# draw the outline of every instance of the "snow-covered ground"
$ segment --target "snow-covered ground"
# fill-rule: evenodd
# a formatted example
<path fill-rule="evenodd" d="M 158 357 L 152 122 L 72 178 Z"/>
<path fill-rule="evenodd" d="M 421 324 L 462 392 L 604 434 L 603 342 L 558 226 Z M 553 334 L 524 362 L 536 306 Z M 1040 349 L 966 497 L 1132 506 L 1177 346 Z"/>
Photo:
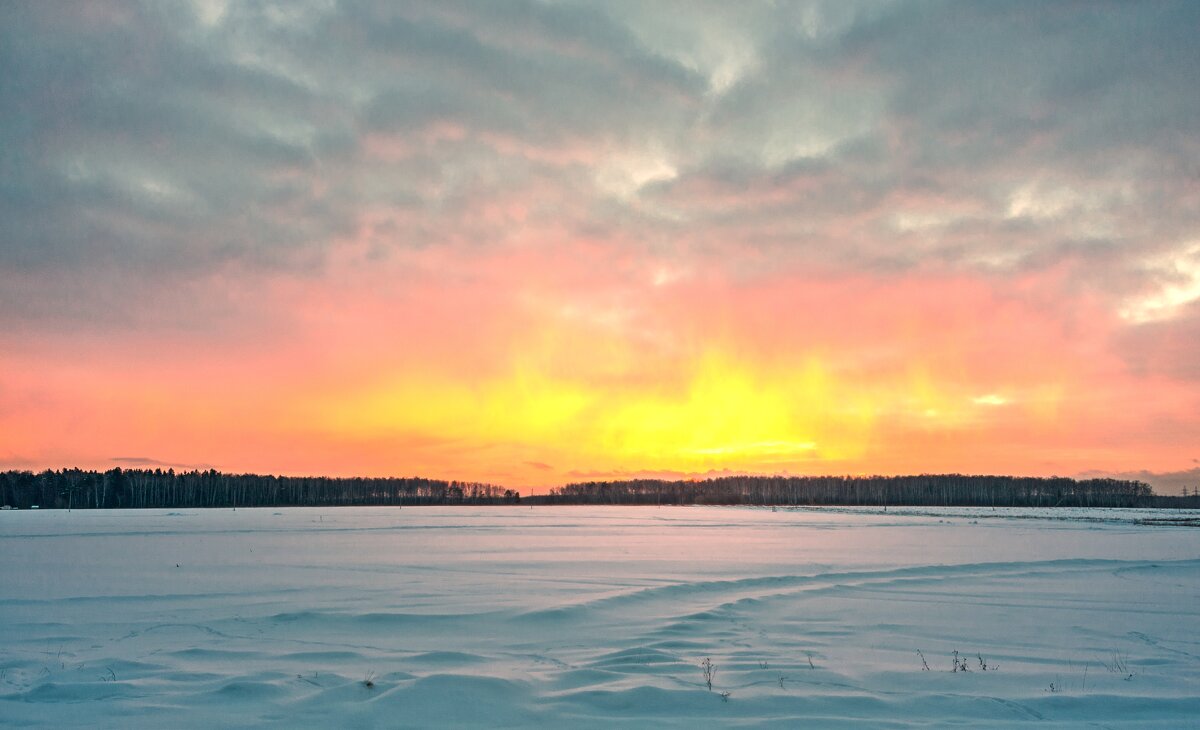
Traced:
<path fill-rule="evenodd" d="M 177 727 L 669 726 L 874 727 L 977 725 L 1200 728 L 1200 528 L 1141 522 L 1175 513 L 1092 510 L 801 510 L 701 507 L 494 507 L 29 512 L 0 512 L 0 726 Z M 709 657 L 715 670 L 710 693 L 700 664 Z M 951 672 L 954 650 L 970 671 Z"/>

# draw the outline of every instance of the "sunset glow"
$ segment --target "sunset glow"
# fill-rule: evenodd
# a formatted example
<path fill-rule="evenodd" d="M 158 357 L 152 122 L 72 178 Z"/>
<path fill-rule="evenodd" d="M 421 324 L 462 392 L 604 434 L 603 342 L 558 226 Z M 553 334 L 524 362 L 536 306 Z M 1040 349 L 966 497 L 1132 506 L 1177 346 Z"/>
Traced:
<path fill-rule="evenodd" d="M 1172 491 L 1200 465 L 1200 147 L 1196 5 L 1106 6 L 844 3 L 794 6 L 724 4 L 682 16 L 659 4 L 290 4 L 274 13 L 233 2 L 163 5 L 11 3 L 1 12 L 5 66 L 0 247 L 0 468 L 152 466 L 296 474 L 429 476 L 488 481 L 528 490 L 583 479 L 642 475 L 923 473 L 1137 474 Z"/>

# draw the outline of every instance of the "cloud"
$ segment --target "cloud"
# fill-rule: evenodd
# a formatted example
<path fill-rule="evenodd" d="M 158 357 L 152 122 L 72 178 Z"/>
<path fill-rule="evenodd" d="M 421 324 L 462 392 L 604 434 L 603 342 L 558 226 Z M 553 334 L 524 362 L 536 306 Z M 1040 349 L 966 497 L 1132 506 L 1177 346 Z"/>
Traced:
<path fill-rule="evenodd" d="M 1115 341 L 1115 347 L 1133 372 L 1144 376 L 1159 375 L 1192 382 L 1200 382 L 1200 303 L 1194 302 L 1181 308 L 1175 317 L 1160 320 L 1138 323 L 1122 329 Z"/>
<path fill-rule="evenodd" d="M 980 396 L 976 396 L 971 399 L 974 404 L 979 405 L 993 407 L 1006 405 L 1009 401 L 1002 396 L 994 394 L 987 394 Z"/>
<path fill-rule="evenodd" d="M 472 212 L 484 200 L 523 198 L 528 209 L 545 190 L 559 190 L 553 211 L 561 233 L 629 231 L 636 240 L 668 235 L 696 248 L 733 240 L 796 251 L 804 258 L 887 271 L 937 259 L 961 266 L 1044 267 L 1071 259 L 1080 282 L 1104 289 L 1137 289 L 1137 264 L 1196 228 L 1200 210 L 1186 199 L 1200 102 L 1190 90 L 1200 55 L 1187 32 L 1200 17 L 1192 3 L 1037 9 L 970 3 L 828 3 L 690 13 L 633 5 L 546 4 L 513 0 L 484 6 L 398 5 L 387 3 L 234 4 L 222 9 L 150 4 L 10 5 L 4 11 L 5 109 L 0 270 L 35 273 L 56 285 L 43 297 L 24 300 L 24 317 L 55 308 L 67 284 L 47 272 L 86 270 L 110 286 L 160 277 L 190 279 L 234 262 L 255 270 L 313 271 L 371 215 L 393 233 L 373 237 L 376 255 L 395 247 L 506 240 L 540 218 L 501 224 Z"/>
<path fill-rule="evenodd" d="M 145 457 L 112 457 L 108 460 L 123 465 L 133 467 L 162 467 L 203 470 L 215 468 L 212 464 L 188 464 L 163 461 L 156 459 Z"/>
<path fill-rule="evenodd" d="M 1135 480 L 1150 484 L 1156 494 L 1171 495 L 1177 495 L 1182 494 L 1183 489 L 1187 488 L 1190 494 L 1200 487 L 1200 467 L 1177 471 L 1155 472 L 1146 470 L 1111 472 L 1096 470 L 1087 471 L 1079 475 L 1080 478 L 1109 478 Z"/>

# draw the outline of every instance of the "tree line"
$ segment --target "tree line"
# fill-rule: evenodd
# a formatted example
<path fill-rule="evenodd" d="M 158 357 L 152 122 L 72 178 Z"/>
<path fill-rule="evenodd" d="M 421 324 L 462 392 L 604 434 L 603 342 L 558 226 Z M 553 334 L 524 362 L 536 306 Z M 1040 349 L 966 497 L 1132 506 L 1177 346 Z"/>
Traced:
<path fill-rule="evenodd" d="M 224 473 L 212 470 L 113 469 L 104 472 L 75 469 L 0 472 L 0 503 L 18 508 L 168 508 L 390 505 L 591 504 L 647 505 L 652 504 L 854 505 L 1096 507 L 1190 506 L 1188 498 L 1158 497 L 1144 482 L 1112 479 L 1086 479 L 958 475 L 785 477 L 781 476 L 729 476 L 696 481 L 648 479 L 582 482 L 551 489 L 548 494 L 522 499 L 516 490 L 484 483 L 413 478 L 360 478 L 292 477 Z"/>
<path fill-rule="evenodd" d="M 1017 506 L 1030 507 L 1059 506 L 1126 507 L 1149 506 L 1155 501 L 1151 487 L 1143 482 L 1112 479 L 1078 480 L 1060 477 L 977 476 L 951 474 L 945 475 L 887 476 L 833 476 L 811 477 L 732 476 L 693 481 L 646 479 L 573 483 L 553 490 L 543 499 L 547 504 L 690 504 L 974 506 Z"/>
<path fill-rule="evenodd" d="M 213 470 L 176 472 L 172 469 L 114 469 L 103 472 L 75 469 L 0 472 L 0 503 L 17 508 L 168 508 L 305 506 L 503 504 L 519 502 L 517 491 L 490 484 L 420 478 L 348 478 L 267 476 L 252 474 L 227 474 Z"/>

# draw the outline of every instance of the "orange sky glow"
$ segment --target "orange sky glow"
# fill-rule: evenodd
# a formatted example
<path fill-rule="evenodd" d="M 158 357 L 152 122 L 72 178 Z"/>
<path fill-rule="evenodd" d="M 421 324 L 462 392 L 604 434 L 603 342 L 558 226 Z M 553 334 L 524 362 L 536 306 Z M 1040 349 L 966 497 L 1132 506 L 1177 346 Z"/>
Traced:
<path fill-rule="evenodd" d="M 893 277 L 839 276 L 772 268 L 734 281 L 718 267 L 641 258 L 579 241 L 540 251 L 516 244 L 482 258 L 439 249 L 388 262 L 335 264 L 318 279 L 282 277 L 258 283 L 221 331 L 119 336 L 27 336 L 24 349 L 6 348 L 4 442 L 10 455 L 34 455 L 37 462 L 111 468 L 114 458 L 153 454 L 162 463 L 243 471 L 355 475 L 422 474 L 536 487 L 576 480 L 654 474 L 683 477 L 725 472 L 811 474 L 945 472 L 1065 474 L 1094 469 L 1181 468 L 1189 433 L 1175 430 L 1197 411 L 1196 391 L 1164 378 L 1134 374 L 1105 348 L 1120 320 L 1101 306 L 1048 307 L 1060 282 L 1053 273 L 1016 282 L 929 272 Z"/>

